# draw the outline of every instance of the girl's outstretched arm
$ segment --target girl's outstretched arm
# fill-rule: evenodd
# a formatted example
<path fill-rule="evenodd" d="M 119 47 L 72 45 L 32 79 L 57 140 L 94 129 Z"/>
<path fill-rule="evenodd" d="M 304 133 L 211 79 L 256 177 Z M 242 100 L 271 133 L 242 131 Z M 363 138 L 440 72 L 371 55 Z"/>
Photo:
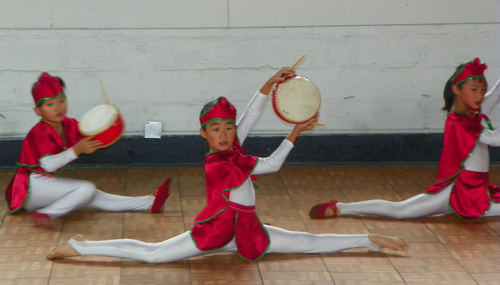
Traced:
<path fill-rule="evenodd" d="M 287 139 L 291 142 L 295 144 L 296 140 L 300 133 L 302 133 L 302 132 L 314 129 L 314 127 L 318 120 L 318 113 L 317 115 L 308 121 L 304 123 L 300 124 L 297 124 L 292 131 L 288 136 Z"/>
<path fill-rule="evenodd" d="M 500 102 L 500 90 L 499 86 L 500 82 L 500 78 L 491 89 L 486 93 L 485 98 L 481 108 L 482 113 L 486 114 L 487 116 Z"/>
<path fill-rule="evenodd" d="M 479 140 L 480 142 L 493 147 L 499 147 L 500 145 L 500 128 L 497 129 L 493 131 L 486 129 L 484 129 L 480 136 Z"/>
<path fill-rule="evenodd" d="M 257 164 L 253 170 L 251 174 L 257 175 L 271 173 L 276 172 L 279 170 L 286 159 L 290 151 L 293 149 L 294 145 L 293 143 L 286 139 L 285 139 L 277 149 L 273 153 L 271 156 L 263 158 L 259 158 Z"/>
<path fill-rule="evenodd" d="M 247 106 L 244 112 L 237 122 L 237 133 L 240 144 L 243 145 L 244 141 L 248 135 L 254 128 L 261 116 L 264 111 L 268 101 L 268 97 L 258 91 L 251 100 Z"/>
<path fill-rule="evenodd" d="M 317 114 L 314 118 L 305 123 L 296 125 L 289 135 L 273 153 L 271 156 L 264 158 L 259 158 L 259 161 L 254 169 L 251 173 L 256 175 L 270 173 L 278 171 L 281 167 L 289 153 L 294 146 L 294 144 L 299 134 L 304 131 L 311 130 L 314 128 L 314 125 L 317 121 L 318 117 Z"/>
<path fill-rule="evenodd" d="M 248 135 L 254 128 L 266 107 L 268 99 L 268 96 L 274 84 L 284 81 L 286 77 L 295 75 L 295 71 L 291 71 L 287 68 L 282 68 L 275 74 L 266 81 L 266 82 L 250 101 L 241 117 L 238 119 L 237 124 L 238 128 L 237 133 L 240 144 L 243 145 L 244 141 Z"/>

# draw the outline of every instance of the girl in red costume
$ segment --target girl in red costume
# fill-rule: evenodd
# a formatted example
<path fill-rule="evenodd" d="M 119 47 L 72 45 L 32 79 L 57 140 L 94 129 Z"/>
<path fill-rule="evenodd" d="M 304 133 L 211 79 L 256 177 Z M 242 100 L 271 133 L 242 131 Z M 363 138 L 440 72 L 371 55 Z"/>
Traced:
<path fill-rule="evenodd" d="M 486 94 L 487 84 L 483 71 L 488 67 L 477 58 L 472 61 L 460 65 L 445 85 L 444 94 L 445 105 L 442 109 L 448 112 L 444 130 L 444 145 L 437 176 L 437 183 L 427 188 L 423 193 L 404 201 L 398 202 L 393 202 L 381 200 L 374 200 L 352 203 L 342 203 L 334 200 L 329 202 L 316 205 L 310 210 L 310 218 L 328 218 L 342 216 L 365 215 L 376 215 L 396 219 L 417 218 L 432 215 L 438 215 L 454 213 L 465 219 L 475 219 L 485 216 L 500 216 L 500 188 L 492 184 L 488 178 L 489 164 L 489 157 L 488 146 L 500 146 L 500 129 L 493 130 L 487 115 L 500 103 L 500 93 L 497 89 L 500 81 Z"/>
<path fill-rule="evenodd" d="M 81 235 L 77 235 L 47 256 L 50 259 L 94 255 L 133 259 L 150 263 L 172 262 L 196 256 L 218 252 L 237 252 L 244 260 L 257 261 L 267 253 L 326 253 L 361 247 L 377 251 L 384 246 L 397 250 L 405 250 L 407 246 L 405 241 L 400 238 L 375 235 L 335 235 L 331 234 L 315 235 L 303 232 L 293 232 L 262 224 L 256 215 L 255 204 L 254 175 L 278 171 L 286 158 L 299 134 L 304 131 L 313 129 L 316 117 L 305 123 L 297 125 L 271 156 L 264 158 L 246 155 L 241 146 L 261 115 L 266 105 L 273 84 L 284 81 L 284 77 L 295 74 L 286 67 L 270 78 L 253 98 L 242 116 L 235 125 L 236 110 L 223 96 L 204 107 L 200 115 L 200 134 L 207 140 L 210 149 L 205 158 L 207 204 L 195 219 L 195 224 L 191 230 L 172 238 L 159 243 L 146 243 L 129 239 L 98 241 L 86 241 Z"/>
<path fill-rule="evenodd" d="M 63 178 L 55 178 L 53 174 L 65 168 L 71 168 L 70 162 L 76 159 L 79 155 L 93 153 L 101 147 L 101 143 L 89 137 L 83 139 L 78 130 L 78 122 L 74 119 L 66 117 L 67 109 L 67 100 L 64 91 L 64 83 L 60 78 L 51 76 L 45 72 L 33 86 L 32 93 L 35 104 L 34 112 L 43 119 L 30 130 L 23 143 L 15 174 L 6 191 L 6 198 L 11 214 L 23 209 L 34 212 L 31 216 L 36 226 L 52 226 L 52 220 L 79 209 L 84 208 L 108 211 L 127 211 L 150 210 L 154 212 L 160 212 L 169 194 L 168 177 L 153 195 L 140 197 L 128 197 L 109 194 L 98 190 L 92 182 Z"/>

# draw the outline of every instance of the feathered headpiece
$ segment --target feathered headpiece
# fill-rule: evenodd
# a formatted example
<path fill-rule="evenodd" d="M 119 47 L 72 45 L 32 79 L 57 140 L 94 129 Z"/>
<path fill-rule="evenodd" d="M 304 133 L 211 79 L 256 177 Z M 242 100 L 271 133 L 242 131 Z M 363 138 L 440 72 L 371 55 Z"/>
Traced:
<path fill-rule="evenodd" d="M 216 120 L 231 121 L 235 123 L 236 119 L 236 108 L 224 97 L 220 97 L 214 101 L 209 109 L 205 112 L 200 115 L 200 122 L 201 128 Z"/>
<path fill-rule="evenodd" d="M 51 100 L 55 99 L 60 96 L 65 96 L 63 88 L 60 79 L 56 77 L 52 77 L 49 73 L 43 72 L 39 79 L 35 84 L 32 89 L 32 94 L 36 107 L 40 107 L 45 100 Z"/>
<path fill-rule="evenodd" d="M 484 72 L 487 68 L 486 64 L 480 62 L 480 59 L 476 57 L 474 60 L 467 62 L 461 70 L 459 70 L 453 79 L 453 85 L 459 85 L 463 83 L 467 80 L 474 79 L 472 78 L 484 77 Z"/>

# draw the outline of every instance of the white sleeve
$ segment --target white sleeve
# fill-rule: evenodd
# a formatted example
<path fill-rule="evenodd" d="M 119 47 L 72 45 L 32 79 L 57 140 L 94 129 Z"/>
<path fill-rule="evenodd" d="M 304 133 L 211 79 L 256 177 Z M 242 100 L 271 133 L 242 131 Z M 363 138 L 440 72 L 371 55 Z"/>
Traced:
<path fill-rule="evenodd" d="M 481 106 L 481 112 L 487 115 L 489 115 L 492 110 L 499 104 L 500 100 L 500 92 L 499 88 L 500 78 L 496 83 L 485 96 L 484 102 Z"/>
<path fill-rule="evenodd" d="M 280 145 L 273 153 L 271 156 L 264 158 L 260 158 L 257 164 L 252 173 L 256 175 L 269 173 L 276 172 L 280 169 L 286 158 L 291 150 L 293 149 L 294 145 L 293 143 L 286 139 L 280 144 Z"/>
<path fill-rule="evenodd" d="M 263 94 L 258 91 L 250 101 L 241 117 L 238 120 L 236 124 L 238 128 L 237 133 L 240 144 L 243 145 L 244 141 L 248 135 L 253 129 L 264 111 L 267 104 L 268 97 L 270 97 Z"/>
<path fill-rule="evenodd" d="M 49 172 L 53 172 L 69 163 L 77 158 L 78 158 L 73 149 L 74 148 L 70 148 L 58 154 L 54 155 L 46 156 L 40 159 L 40 165 L 45 171 Z"/>
<path fill-rule="evenodd" d="M 497 129 L 493 131 L 487 129 L 483 129 L 482 133 L 480 135 L 479 140 L 480 142 L 490 146 L 497 147 L 499 147 L 500 145 L 500 128 Z"/>

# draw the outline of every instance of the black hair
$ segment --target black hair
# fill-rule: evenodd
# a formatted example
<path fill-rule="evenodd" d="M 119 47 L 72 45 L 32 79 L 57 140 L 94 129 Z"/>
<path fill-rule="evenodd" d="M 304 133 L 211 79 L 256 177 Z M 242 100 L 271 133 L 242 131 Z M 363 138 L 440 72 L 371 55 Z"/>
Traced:
<path fill-rule="evenodd" d="M 213 104 L 213 101 L 209 101 L 211 102 L 206 103 L 203 107 L 200 113 L 200 117 L 205 113 L 209 111 Z M 209 152 L 210 150 L 210 146 L 208 142 L 208 140 L 204 139 L 205 141 L 206 148 L 206 152 Z M 206 125 L 201 128 L 205 131 L 206 129 Z"/>
<path fill-rule="evenodd" d="M 210 109 L 212 106 L 214 102 L 213 101 L 209 101 L 211 102 L 206 103 L 203 107 L 200 113 L 200 117 L 205 113 L 207 113 Z M 202 128 L 205 129 L 205 126 Z"/>
<path fill-rule="evenodd" d="M 452 89 L 454 78 L 465 68 L 465 64 L 460 64 L 457 68 L 455 72 L 449 79 L 446 83 L 445 86 L 443 93 L 443 97 L 445 102 L 445 104 L 442 109 L 443 110 L 449 112 L 450 112 L 454 102 L 455 96 L 455 94 Z M 478 77 L 474 78 L 487 85 L 487 83 L 486 79 L 482 76 Z M 460 86 L 466 81 L 461 81 L 456 86 L 460 88 Z"/>
<path fill-rule="evenodd" d="M 55 78 L 59 79 L 60 83 L 63 88 L 66 88 L 65 83 L 61 77 L 55 76 Z"/>
<path fill-rule="evenodd" d="M 442 110 L 449 112 L 450 112 L 455 98 L 455 94 L 452 89 L 453 81 L 457 75 L 465 66 L 466 65 L 462 64 L 457 67 L 455 72 L 454 73 L 448 80 L 445 85 L 443 93 L 443 97 L 445 102 L 445 104 L 442 108 Z"/>

